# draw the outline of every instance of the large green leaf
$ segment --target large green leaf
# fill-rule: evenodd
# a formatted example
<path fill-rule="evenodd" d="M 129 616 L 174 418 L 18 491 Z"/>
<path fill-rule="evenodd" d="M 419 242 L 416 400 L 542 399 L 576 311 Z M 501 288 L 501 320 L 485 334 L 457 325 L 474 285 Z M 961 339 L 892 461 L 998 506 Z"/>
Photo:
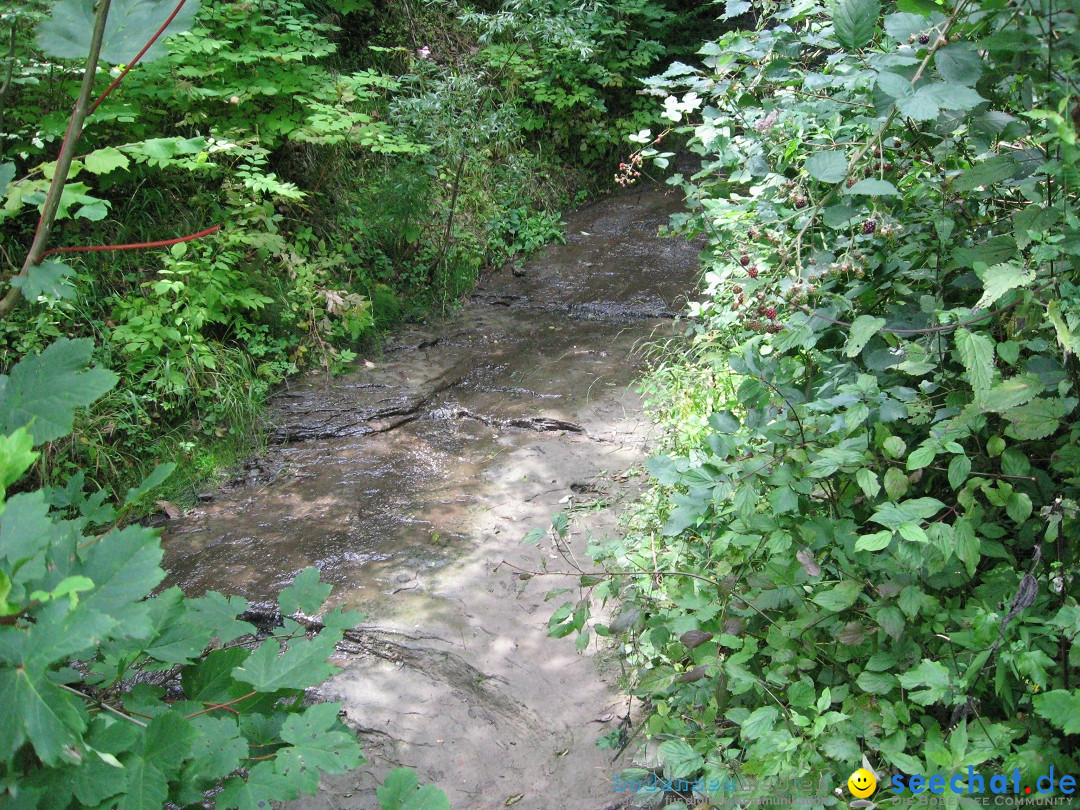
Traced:
<path fill-rule="evenodd" d="M 132 60 L 170 16 L 180 0 L 112 0 L 100 59 L 110 64 L 123 64 Z M 53 6 L 51 18 L 39 25 L 37 32 L 37 45 L 42 51 L 56 58 L 77 60 L 86 58 L 89 51 L 96 4 L 93 0 L 61 0 Z M 166 36 L 189 30 L 199 9 L 200 0 L 186 0 L 182 8 L 162 35 L 140 60 L 145 63 L 166 56 L 168 52 L 162 41 Z"/>
<path fill-rule="evenodd" d="M 17 668 L 0 665 L 0 702 L 5 716 L 3 739 L 0 748 L 0 758 L 7 759 L 25 740 L 31 743 L 37 756 L 47 765 L 59 764 L 67 752 L 75 750 L 79 737 L 86 727 L 81 703 L 51 683 L 42 668 L 30 666 Z"/>
<path fill-rule="evenodd" d="M 71 282 L 76 272 L 69 266 L 59 261 L 45 261 L 29 268 L 25 276 L 18 276 L 11 279 L 12 286 L 19 288 L 27 301 L 35 302 L 41 296 L 53 299 L 70 299 L 75 297 L 75 291 Z"/>
<path fill-rule="evenodd" d="M 9 375 L 0 375 L 0 430 L 7 434 L 24 425 L 33 437 L 36 445 L 68 435 L 72 431 L 75 408 L 87 406 L 114 387 L 117 381 L 116 375 L 101 367 L 88 368 L 93 350 L 93 341 L 89 339 L 70 340 L 62 337 L 36 356 L 27 356 L 14 366 Z"/>
<path fill-rule="evenodd" d="M 162 552 L 155 532 L 144 527 L 133 525 L 106 535 L 88 549 L 78 573 L 91 579 L 98 587 L 84 599 L 87 606 L 125 622 L 123 631 L 144 638 L 153 631 L 147 618 L 148 606 L 142 601 L 164 577 L 165 573 L 160 567 Z"/>
<path fill-rule="evenodd" d="M 684 779 L 698 773 L 704 764 L 704 758 L 683 740 L 666 740 L 659 745 L 658 754 L 664 766 L 665 776 L 670 779 Z"/>
<path fill-rule="evenodd" d="M 309 615 L 315 615 L 325 602 L 332 589 L 332 585 L 319 583 L 319 571 L 313 565 L 300 572 L 294 579 L 292 585 L 281 592 L 278 601 L 282 615 L 288 616 L 298 612 Z"/>
<path fill-rule="evenodd" d="M 967 371 L 967 378 L 978 401 L 990 391 L 995 376 L 994 361 L 995 355 L 994 342 L 985 336 L 962 328 L 956 331 L 956 345 L 963 363 Z"/>
<path fill-rule="evenodd" d="M 849 50 L 856 50 L 869 44 L 873 39 L 876 23 L 880 13 L 880 5 L 878 0 L 837 0 L 832 8 L 832 18 L 837 39 L 843 47 Z"/>
<path fill-rule="evenodd" d="M 1057 689 L 1033 697 L 1032 702 L 1037 714 L 1047 719 L 1056 727 L 1060 728 L 1066 734 L 1075 734 L 1080 733 L 1080 691 L 1074 690 Z"/>
<path fill-rule="evenodd" d="M 295 783 L 290 779 L 277 773 L 272 762 L 259 762 L 250 771 L 246 779 L 239 777 L 230 778 L 224 783 L 222 791 L 216 796 L 216 806 L 224 810 L 235 808 L 239 810 L 269 810 L 274 802 L 287 801 L 297 797 L 298 793 Z"/>
<path fill-rule="evenodd" d="M 384 785 L 376 789 L 376 794 L 381 810 L 450 810 L 450 805 L 444 794 L 431 784 L 419 789 L 416 775 L 410 768 L 399 768 L 392 771 L 387 775 Z"/>
<path fill-rule="evenodd" d="M 867 315 L 860 315 L 851 325 L 845 347 L 845 356 L 854 357 L 860 353 L 867 343 L 886 323 L 886 319 Z"/>
<path fill-rule="evenodd" d="M 840 151 L 817 152 L 806 160 L 805 167 L 809 175 L 819 181 L 830 183 L 837 183 L 845 178 L 847 171 L 847 160 L 845 154 Z"/>
<path fill-rule="evenodd" d="M 337 719 L 341 704 L 328 703 L 311 706 L 301 714 L 293 714 L 285 721 L 281 734 L 282 739 L 292 745 L 279 751 L 275 760 L 278 772 L 295 780 L 302 792 L 314 792 L 318 785 L 319 772 L 339 774 L 356 767 L 364 761 L 356 736 L 344 728 Z"/>
<path fill-rule="evenodd" d="M 257 691 L 272 692 L 281 689 L 302 689 L 321 684 L 337 670 L 325 660 L 334 652 L 336 640 L 331 635 L 325 633 L 313 639 L 294 640 L 284 653 L 280 653 L 280 645 L 276 638 L 267 639 L 249 658 L 242 667 L 238 667 L 232 672 L 234 679 L 251 684 Z"/>

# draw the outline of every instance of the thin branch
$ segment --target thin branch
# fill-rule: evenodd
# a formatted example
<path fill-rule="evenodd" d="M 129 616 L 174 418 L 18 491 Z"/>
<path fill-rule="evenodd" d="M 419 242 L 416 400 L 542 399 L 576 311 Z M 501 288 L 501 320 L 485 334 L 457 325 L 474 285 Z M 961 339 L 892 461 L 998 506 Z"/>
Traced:
<path fill-rule="evenodd" d="M 31 268 L 39 264 L 50 236 L 70 169 L 88 112 L 89 101 L 92 93 L 111 0 L 101 0 L 98 7 L 82 84 L 57 160 L 53 179 L 49 187 L 32 244 L 17 278 L 25 277 Z M 12 285 L 0 303 L 0 320 L 10 314 L 22 297 L 21 287 Z"/>
<path fill-rule="evenodd" d="M 0 132 L 3 132 L 3 125 L 6 102 L 6 98 L 12 83 L 13 70 L 15 61 L 15 50 L 16 42 L 17 20 L 13 20 L 9 36 L 9 42 L 8 53 L 6 58 L 7 63 L 3 82 L 0 86 Z"/>
<path fill-rule="evenodd" d="M 59 253 L 128 250 L 163 247 L 194 240 L 214 233 L 220 230 L 220 224 L 202 231 L 198 233 L 171 239 L 150 242 L 132 243 L 116 245 L 94 246 L 80 246 L 56 248 L 44 252 L 41 257 L 43 259 L 48 256 Z"/>
<path fill-rule="evenodd" d="M 83 699 L 92 701 L 99 707 L 125 720 L 143 728 L 147 728 L 147 724 L 119 710 L 102 700 L 90 696 L 65 684 L 57 684 L 60 688 L 78 696 Z"/>
<path fill-rule="evenodd" d="M 89 113 L 93 113 L 97 108 L 119 84 L 152 46 L 165 30 L 173 21 L 188 0 L 181 0 L 171 14 L 159 28 L 146 44 L 107 88 L 97 100 L 90 106 Z"/>

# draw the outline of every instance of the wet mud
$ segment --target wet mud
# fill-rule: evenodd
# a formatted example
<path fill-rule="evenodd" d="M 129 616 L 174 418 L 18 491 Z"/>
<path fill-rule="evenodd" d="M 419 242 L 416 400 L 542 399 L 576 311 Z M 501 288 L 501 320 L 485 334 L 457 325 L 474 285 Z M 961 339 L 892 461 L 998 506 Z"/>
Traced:
<path fill-rule="evenodd" d="M 596 749 L 595 739 L 615 728 L 626 709 L 616 683 L 619 668 L 595 648 L 576 654 L 572 640 L 547 639 L 546 622 L 558 604 L 576 593 L 546 601 L 547 592 L 573 583 L 551 576 L 520 577 L 519 572 L 566 567 L 549 547 L 520 544 L 529 529 L 546 527 L 555 511 L 573 511 L 569 551 L 584 561 L 586 542 L 614 532 L 616 504 L 634 490 L 631 472 L 643 459 L 650 436 L 633 383 L 642 371 L 644 343 L 672 333 L 672 318 L 696 284 L 697 247 L 656 235 L 682 201 L 662 188 L 647 188 L 611 197 L 567 217 L 567 242 L 485 278 L 471 301 L 453 317 L 395 333 L 380 357 L 366 358 L 345 376 L 311 376 L 278 393 L 267 418 L 274 446 L 236 482 L 167 527 L 165 541 L 168 580 L 194 595 L 210 589 L 239 594 L 256 604 L 268 603 L 305 567 L 316 564 L 334 588 L 332 601 L 364 611 L 370 618 L 339 648 L 340 673 L 322 688 L 320 697 L 344 701 L 348 720 L 363 736 L 369 763 L 347 776 L 326 778 L 320 795 L 296 804 L 312 810 L 378 810 L 374 787 L 394 767 L 409 766 L 444 790 L 456 810 L 565 808 L 591 810 L 613 803 L 611 752 Z"/>

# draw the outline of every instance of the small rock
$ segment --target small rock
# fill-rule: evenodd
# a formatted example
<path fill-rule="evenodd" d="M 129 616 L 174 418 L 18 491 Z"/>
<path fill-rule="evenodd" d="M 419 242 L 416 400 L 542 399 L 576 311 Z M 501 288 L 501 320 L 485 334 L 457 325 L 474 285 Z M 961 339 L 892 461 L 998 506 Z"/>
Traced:
<path fill-rule="evenodd" d="M 396 580 L 399 583 L 404 583 L 408 582 L 413 579 L 413 575 L 406 573 L 402 573 L 397 575 Z"/>
<path fill-rule="evenodd" d="M 196 494 L 196 500 L 201 503 L 207 503 L 213 501 L 213 493 L 206 492 Z"/>
<path fill-rule="evenodd" d="M 524 277 L 526 274 L 524 267 L 519 265 L 513 265 L 512 272 L 513 276 L 518 277 Z"/>

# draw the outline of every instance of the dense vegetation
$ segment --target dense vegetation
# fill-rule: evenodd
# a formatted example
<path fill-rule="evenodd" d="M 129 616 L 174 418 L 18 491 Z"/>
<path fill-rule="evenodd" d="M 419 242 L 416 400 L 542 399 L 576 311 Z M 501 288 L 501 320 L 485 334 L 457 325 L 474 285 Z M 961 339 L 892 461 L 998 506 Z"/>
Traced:
<path fill-rule="evenodd" d="M 690 348 L 667 347 L 646 388 L 667 435 L 664 451 L 648 463 L 655 484 L 624 539 L 597 551 L 614 575 L 581 581 L 593 598 L 624 600 L 621 615 L 600 634 L 628 633 L 624 651 L 634 666 L 633 692 L 647 705 L 646 733 L 657 739 L 665 777 L 747 786 L 756 779 L 825 781 L 825 805 L 866 755 L 879 774 L 936 775 L 1020 772 L 1021 796 L 1052 768 L 1058 776 L 1080 772 L 1080 574 L 1077 544 L 1080 491 L 1080 285 L 1078 30 L 1075 3 L 982 0 L 758 4 L 728 0 L 725 12 L 736 30 L 705 44 L 695 65 L 677 63 L 649 83 L 664 95 L 665 115 L 702 161 L 700 171 L 672 180 L 686 190 L 689 206 L 672 227 L 708 238 L 704 300 L 690 307 Z M 553 634 L 589 633 L 590 600 L 585 598 L 552 617 Z M 656 131 L 640 133 L 641 159 L 668 160 Z M 873 797 L 880 807 L 896 795 L 889 786 Z"/>
<path fill-rule="evenodd" d="M 216 466 L 231 447 L 248 448 L 259 403 L 272 385 L 306 367 L 340 370 L 386 324 L 452 305 L 470 290 L 481 270 L 560 236 L 558 208 L 589 187 L 623 139 L 656 117 L 634 78 L 656 68 L 672 16 L 659 2 L 620 0 L 585 5 L 554 0 L 527 0 L 478 8 L 454 4 L 370 3 L 365 0 L 188 1 L 164 45 L 159 43 L 90 114 L 49 246 L 82 249 L 48 257 L 23 304 L 0 323 L 0 365 L 7 366 L 61 336 L 95 338 L 95 356 L 121 376 L 120 385 L 96 404 L 67 441 L 51 444 L 36 469 L 45 480 L 59 480 L 84 465 L 96 480 L 122 488 L 140 479 L 158 458 L 181 460 L 174 490 Z M 0 20 L 8 50 L 0 100 L 0 260 L 9 276 L 22 269 L 83 72 L 90 3 L 29 0 L 4 6 Z M 106 41 L 92 97 L 97 98 L 142 46 L 121 28 Z M 186 237 L 218 225 L 220 231 L 164 249 L 89 251 L 103 246 L 134 245 Z M 113 19 L 125 19 L 137 2 L 116 0 Z"/>
<path fill-rule="evenodd" d="M 341 773 L 363 761 L 357 739 L 338 719 L 339 704 L 306 705 L 305 691 L 331 675 L 334 644 L 364 617 L 335 610 L 317 617 L 330 591 L 309 568 L 278 596 L 278 615 L 247 622 L 244 601 L 213 593 L 191 600 L 175 588 L 153 593 L 165 577 L 157 532 L 131 523 L 176 468 L 173 457 L 194 477 L 221 459 L 214 440 L 233 435 L 245 451 L 261 399 L 272 384 L 309 365 L 340 369 L 375 330 L 402 316 L 451 305 L 470 289 L 482 268 L 559 236 L 557 210 L 623 139 L 653 117 L 632 81 L 660 59 L 668 9 L 644 0 L 612 0 L 584 5 L 553 0 L 519 0 L 488 9 L 461 5 L 281 0 L 21 0 L 0 11 L 7 46 L 0 69 L 0 250 L 6 281 L 0 301 L 0 479 L 0 806 L 20 808 L 210 806 L 254 810 L 316 790 L 321 773 Z M 445 810 L 442 793 L 399 768 L 376 793 L 382 810 Z"/>

